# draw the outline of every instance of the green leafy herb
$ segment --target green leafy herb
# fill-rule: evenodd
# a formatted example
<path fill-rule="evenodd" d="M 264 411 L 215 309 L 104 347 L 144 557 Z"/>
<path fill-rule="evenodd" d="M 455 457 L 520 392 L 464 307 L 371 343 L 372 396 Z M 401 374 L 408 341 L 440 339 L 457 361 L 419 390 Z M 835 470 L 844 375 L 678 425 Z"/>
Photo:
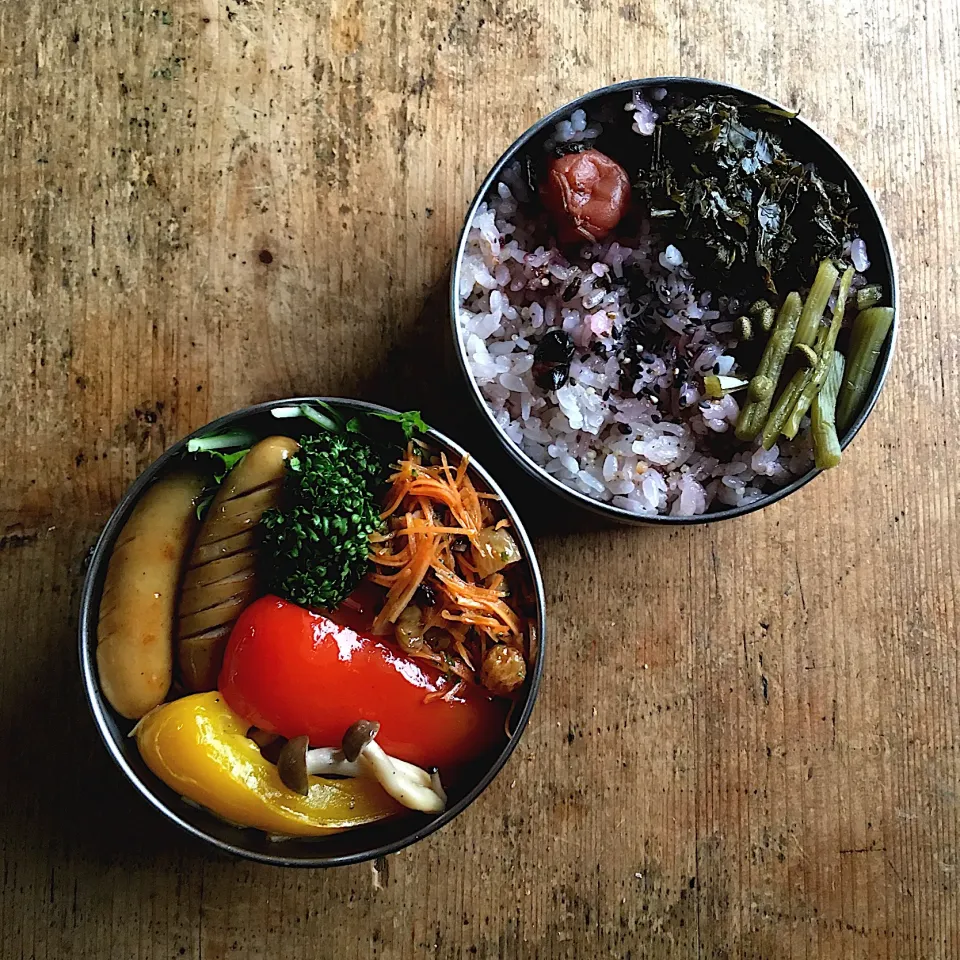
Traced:
<path fill-rule="evenodd" d="M 257 442 L 257 436 L 249 431 L 237 430 L 188 440 L 187 453 L 206 454 L 211 457 L 214 463 L 212 475 L 212 482 L 205 487 L 197 504 L 196 511 L 198 519 L 202 518 L 214 498 L 217 489 L 227 475 L 246 455 L 253 444 Z M 232 452 L 224 452 L 232 447 L 240 447 Z"/>
<path fill-rule="evenodd" d="M 247 449 L 257 441 L 257 435 L 247 430 L 234 430 L 189 440 L 187 444 L 187 452 L 192 453 L 217 451 L 226 449 L 241 448 Z"/>
<path fill-rule="evenodd" d="M 344 428 L 343 417 L 331 406 L 321 401 L 316 401 L 315 405 L 305 404 L 272 408 L 270 412 L 273 417 L 279 419 L 287 419 L 301 417 L 308 419 L 327 430 L 338 432 Z"/>
<path fill-rule="evenodd" d="M 307 404 L 302 404 L 300 408 L 303 415 L 325 429 L 335 431 L 342 429 L 343 423 L 342 417 L 331 407 L 327 404 L 323 403 L 318 403 L 318 407 L 322 408 L 322 410 Z"/>
<path fill-rule="evenodd" d="M 226 476 L 246 455 L 249 451 L 249 448 L 230 453 L 223 453 L 219 451 L 208 451 L 210 455 L 216 458 L 218 464 L 214 471 L 213 478 L 216 483 L 220 484 Z"/>
<path fill-rule="evenodd" d="M 230 453 L 224 453 L 218 450 L 197 451 L 207 453 L 213 460 L 212 484 L 210 488 L 214 489 L 221 484 L 227 475 L 249 452 L 249 447 Z"/>
<path fill-rule="evenodd" d="M 430 429 L 423 419 L 419 411 L 409 411 L 402 413 L 373 412 L 373 415 L 385 420 L 399 423 L 403 430 L 404 434 L 407 439 L 411 439 L 417 432 L 424 433 Z"/>
<path fill-rule="evenodd" d="M 365 433 L 361 418 L 356 416 L 344 421 L 343 416 L 330 405 L 317 401 L 316 405 L 302 404 L 296 406 L 272 408 L 271 415 L 281 419 L 303 416 L 324 428 L 333 432 L 344 432 L 354 434 L 361 434 Z M 402 413 L 394 413 L 371 411 L 370 415 L 383 420 L 399 423 L 407 439 L 411 438 L 418 432 L 425 432 L 429 430 L 419 411 L 409 411 Z"/>
<path fill-rule="evenodd" d="M 329 609 L 335 607 L 354 590 L 368 569 L 369 535 L 383 528 L 379 513 L 379 497 L 388 472 L 388 459 L 358 434 L 327 433 L 303 440 L 300 451 L 291 459 L 284 487 L 284 499 L 279 509 L 268 511 L 262 517 L 264 574 L 270 590 L 298 604 Z"/>
<path fill-rule="evenodd" d="M 216 487 L 205 487 L 201 493 L 201 497 L 197 500 L 195 511 L 198 520 L 202 520 L 216 495 Z"/>
<path fill-rule="evenodd" d="M 649 169 L 641 169 L 636 190 L 658 219 L 665 221 L 661 231 L 685 242 L 684 253 L 702 267 L 723 273 L 746 290 L 761 282 L 772 292 L 797 286 L 822 259 L 838 257 L 853 231 L 853 210 L 846 187 L 821 178 L 812 164 L 803 164 L 785 150 L 778 135 L 768 132 L 771 117 L 788 125 L 791 118 L 776 110 L 747 105 L 730 98 L 679 99 L 657 126 Z"/>

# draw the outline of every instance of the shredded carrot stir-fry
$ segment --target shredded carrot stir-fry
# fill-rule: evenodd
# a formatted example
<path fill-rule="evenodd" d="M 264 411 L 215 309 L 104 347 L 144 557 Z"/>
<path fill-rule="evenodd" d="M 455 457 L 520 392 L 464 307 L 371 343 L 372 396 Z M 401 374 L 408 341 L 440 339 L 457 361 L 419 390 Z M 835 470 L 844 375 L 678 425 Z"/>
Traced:
<path fill-rule="evenodd" d="M 470 477 L 466 456 L 454 467 L 443 452 L 435 462 L 427 462 L 418 447 L 411 442 L 391 478 L 382 515 L 388 530 L 370 537 L 373 582 L 387 588 L 387 595 L 373 625 L 375 632 L 389 632 L 392 625 L 401 644 L 411 654 L 440 665 L 458 681 L 430 698 L 451 699 L 459 694 L 465 682 L 479 683 L 484 656 L 493 644 L 506 644 L 527 659 L 526 620 L 510 603 L 509 568 L 521 556 L 508 532 L 509 522 L 495 513 L 496 495 L 477 491 Z"/>

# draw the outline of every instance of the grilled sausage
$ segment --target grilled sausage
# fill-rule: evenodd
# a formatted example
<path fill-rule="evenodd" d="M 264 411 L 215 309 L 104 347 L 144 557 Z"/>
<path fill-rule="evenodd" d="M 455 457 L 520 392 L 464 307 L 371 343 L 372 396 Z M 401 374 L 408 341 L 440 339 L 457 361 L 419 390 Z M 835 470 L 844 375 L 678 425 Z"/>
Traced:
<path fill-rule="evenodd" d="M 101 686 L 108 701 L 122 716 L 136 720 L 163 701 L 172 681 L 174 624 L 177 588 L 183 563 L 198 525 L 195 503 L 203 488 L 203 478 L 195 473 L 181 471 L 164 476 L 143 494 L 117 538 L 110 558 L 99 609 L 97 661 Z"/>
<path fill-rule="evenodd" d="M 256 528 L 263 513 L 278 504 L 288 459 L 299 449 L 295 440 L 275 435 L 260 441 L 230 473 L 221 486 L 205 517 L 191 555 L 180 594 L 178 633 L 178 662 L 183 685 L 190 691 L 205 691 L 215 689 L 225 646 L 234 622 L 258 593 L 256 573 Z"/>

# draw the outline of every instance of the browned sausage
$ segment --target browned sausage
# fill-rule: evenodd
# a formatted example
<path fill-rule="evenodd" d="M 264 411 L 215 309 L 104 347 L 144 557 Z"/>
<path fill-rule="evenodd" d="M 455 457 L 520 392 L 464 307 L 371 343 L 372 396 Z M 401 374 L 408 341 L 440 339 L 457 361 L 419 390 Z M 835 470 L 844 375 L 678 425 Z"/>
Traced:
<path fill-rule="evenodd" d="M 256 528 L 263 513 L 278 504 L 288 459 L 298 450 L 298 444 L 290 438 L 275 436 L 258 442 L 224 480 L 204 520 L 192 552 L 181 590 L 178 631 L 178 660 L 181 678 L 186 688 L 192 691 L 215 690 L 225 646 L 234 623 L 242 611 L 258 594 L 256 574 Z"/>
<path fill-rule="evenodd" d="M 117 712 L 130 719 L 139 718 L 163 701 L 171 685 L 176 594 L 183 563 L 198 525 L 195 503 L 203 488 L 203 478 L 192 472 L 178 471 L 160 479 L 143 494 L 116 540 L 109 563 L 99 609 L 97 660 L 99 676 L 104 695 Z"/>

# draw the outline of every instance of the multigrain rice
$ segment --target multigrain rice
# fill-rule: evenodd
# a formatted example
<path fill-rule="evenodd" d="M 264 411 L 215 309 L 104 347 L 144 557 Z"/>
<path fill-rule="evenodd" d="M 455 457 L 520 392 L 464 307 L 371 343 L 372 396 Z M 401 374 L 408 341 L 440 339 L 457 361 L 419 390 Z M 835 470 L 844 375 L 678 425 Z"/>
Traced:
<path fill-rule="evenodd" d="M 732 432 L 740 409 L 735 395 L 712 400 L 701 395 L 704 374 L 738 376 L 734 322 L 746 306 L 700 286 L 680 249 L 659 239 L 648 220 L 640 220 L 632 235 L 617 234 L 601 243 L 586 242 L 574 251 L 543 245 L 542 213 L 517 161 L 505 167 L 491 195 L 479 206 L 470 226 L 460 270 L 458 326 L 469 368 L 499 427 L 527 457 L 569 488 L 634 514 L 686 516 L 753 503 L 810 469 L 812 460 L 805 419 L 795 442 L 783 441 L 766 451 L 756 443 L 738 442 Z M 533 351 L 545 332 L 555 327 L 567 332 L 576 348 L 567 379 L 559 389 L 545 390 L 536 382 Z M 589 145 L 603 127 L 579 109 L 557 125 L 543 147 L 572 142 Z M 637 95 L 627 106 L 634 111 L 633 130 L 643 136 L 652 132 L 653 108 Z M 868 266 L 863 240 L 854 240 L 850 253 L 859 270 Z"/>

